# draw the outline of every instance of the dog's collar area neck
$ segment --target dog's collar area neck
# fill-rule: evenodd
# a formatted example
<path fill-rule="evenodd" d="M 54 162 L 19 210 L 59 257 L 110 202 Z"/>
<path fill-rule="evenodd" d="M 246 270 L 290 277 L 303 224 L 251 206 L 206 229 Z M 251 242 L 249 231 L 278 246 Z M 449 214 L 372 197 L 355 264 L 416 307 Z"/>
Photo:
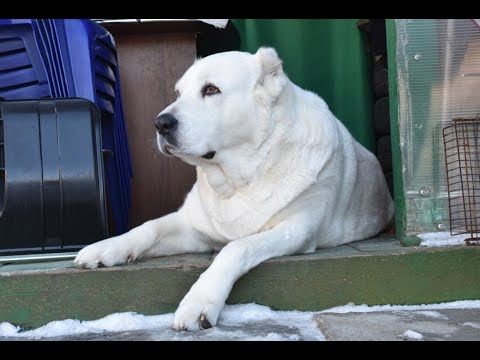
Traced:
<path fill-rule="evenodd" d="M 208 160 L 213 159 L 214 155 L 215 157 L 216 152 L 215 151 L 212 151 L 208 152 L 201 157 Z"/>

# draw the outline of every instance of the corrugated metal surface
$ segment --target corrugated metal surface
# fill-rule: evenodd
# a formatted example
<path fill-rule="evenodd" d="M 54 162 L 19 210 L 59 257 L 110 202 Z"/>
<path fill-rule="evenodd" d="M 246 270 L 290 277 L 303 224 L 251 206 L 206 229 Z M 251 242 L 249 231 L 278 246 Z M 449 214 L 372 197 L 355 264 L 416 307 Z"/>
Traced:
<path fill-rule="evenodd" d="M 315 92 L 325 99 L 331 110 L 346 126 L 357 140 L 370 150 L 375 152 L 375 142 L 373 126 L 373 94 L 371 80 L 371 60 L 368 56 L 364 45 L 362 33 L 357 29 L 357 19 L 236 19 L 232 21 L 238 30 L 241 38 L 241 50 L 255 53 L 260 46 L 271 46 L 275 48 L 284 62 L 284 68 L 291 80 L 301 87 Z"/>
<path fill-rule="evenodd" d="M 396 48 L 399 115 L 399 125 L 404 191 L 406 199 L 406 234 L 448 229 L 448 206 L 442 130 L 453 118 L 464 117 L 475 117 L 480 115 L 480 28 L 475 21 L 467 19 L 402 19 L 396 21 L 397 50 Z"/>

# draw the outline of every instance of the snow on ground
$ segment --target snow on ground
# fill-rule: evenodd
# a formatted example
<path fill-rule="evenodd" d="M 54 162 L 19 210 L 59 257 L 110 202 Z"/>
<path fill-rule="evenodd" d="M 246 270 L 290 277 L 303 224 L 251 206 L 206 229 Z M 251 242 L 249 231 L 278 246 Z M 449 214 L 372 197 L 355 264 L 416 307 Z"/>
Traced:
<path fill-rule="evenodd" d="M 53 321 L 42 327 L 32 330 L 22 332 L 20 328 L 6 322 L 0 323 L 0 337 L 18 337 L 34 339 L 87 334 L 121 332 L 154 329 L 158 340 L 214 340 L 218 339 L 227 340 L 279 341 L 312 340 L 325 340 L 324 336 L 318 328 L 311 312 L 289 311 L 275 311 L 265 306 L 254 304 L 244 304 L 242 305 L 227 305 L 221 313 L 217 326 L 196 334 L 185 332 L 177 332 L 171 329 L 174 315 L 170 314 L 147 316 L 130 312 L 112 314 L 98 320 L 88 321 L 71 320 Z M 382 305 L 374 306 L 349 304 L 322 311 L 320 313 L 358 313 L 419 310 L 422 315 L 441 319 L 444 315 L 432 310 L 453 309 L 473 309 L 480 308 L 480 300 L 469 300 L 435 304 L 419 305 Z M 466 322 L 462 325 L 480 329 L 480 323 Z M 412 338 L 419 335 L 413 335 L 407 331 L 402 335 Z"/>
<path fill-rule="evenodd" d="M 453 236 L 448 232 L 433 232 L 431 233 L 425 233 L 417 235 L 422 241 L 420 246 L 432 247 L 447 246 L 452 246 L 465 245 L 465 239 L 471 235 L 466 234 Z"/>
<path fill-rule="evenodd" d="M 419 314 L 432 318 L 445 320 L 449 320 L 448 316 L 447 316 L 436 311 L 418 311 L 417 314 Z"/>
<path fill-rule="evenodd" d="M 465 326 L 477 329 L 480 329 L 480 323 L 472 322 L 466 322 L 461 325 L 464 326 Z"/>
<path fill-rule="evenodd" d="M 106 331 L 115 332 L 157 328 L 170 325 L 173 321 L 173 314 L 169 314 L 152 316 L 146 316 L 130 312 L 118 313 L 109 315 L 101 319 L 90 321 L 82 321 L 69 319 L 61 321 L 53 321 L 40 328 L 24 332 L 20 332 L 21 328 L 5 322 L 0 324 L 0 336 L 10 336 L 34 338 L 52 337 L 72 335 L 78 335 L 88 333 L 100 333 Z"/>
<path fill-rule="evenodd" d="M 321 311 L 321 313 L 362 313 L 386 311 L 395 311 L 428 310 L 458 309 L 475 309 L 480 308 L 480 300 L 465 300 L 463 301 L 457 301 L 453 302 L 432 304 L 412 305 L 381 305 L 369 306 L 364 304 L 358 305 L 351 303 L 344 305 Z"/>
<path fill-rule="evenodd" d="M 408 330 L 404 332 L 403 336 L 407 338 L 417 340 L 421 340 L 423 339 L 423 335 L 422 334 L 412 330 Z"/>
<path fill-rule="evenodd" d="M 218 338 L 236 340 L 250 340 L 254 341 L 263 340 L 273 341 L 298 340 L 325 340 L 324 336 L 317 327 L 312 312 L 288 311 L 274 311 L 265 306 L 253 304 L 246 304 L 242 305 L 226 305 L 221 314 L 216 328 L 202 331 L 202 335 L 206 340 Z M 164 338 L 175 340 L 188 340 L 193 338 L 192 333 L 179 333 L 171 330 L 174 314 L 147 316 L 129 312 L 112 314 L 100 319 L 92 321 L 82 321 L 69 319 L 61 321 L 53 321 L 42 327 L 33 330 L 22 332 L 20 328 L 5 322 L 0 324 L 0 337 L 21 337 L 34 339 L 107 332 L 121 332 L 148 329 L 156 329 L 155 333 L 162 333 Z M 269 328 L 264 327 L 266 322 Z"/>

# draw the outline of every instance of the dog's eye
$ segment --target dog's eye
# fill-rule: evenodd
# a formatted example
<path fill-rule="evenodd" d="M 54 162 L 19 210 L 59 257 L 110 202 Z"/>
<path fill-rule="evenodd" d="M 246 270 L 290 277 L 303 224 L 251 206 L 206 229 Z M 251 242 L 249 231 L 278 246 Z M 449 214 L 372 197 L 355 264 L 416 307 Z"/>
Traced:
<path fill-rule="evenodd" d="M 213 95 L 221 92 L 217 87 L 211 84 L 208 84 L 203 87 L 201 92 L 203 97 Z"/>

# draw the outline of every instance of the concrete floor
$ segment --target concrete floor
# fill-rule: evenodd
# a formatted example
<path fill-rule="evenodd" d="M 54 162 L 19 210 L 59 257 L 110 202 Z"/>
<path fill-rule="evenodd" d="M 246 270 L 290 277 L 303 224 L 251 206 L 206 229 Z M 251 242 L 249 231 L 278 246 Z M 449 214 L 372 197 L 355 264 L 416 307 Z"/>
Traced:
<path fill-rule="evenodd" d="M 414 340 L 403 335 L 409 330 L 422 334 L 424 341 L 480 341 L 480 309 L 450 309 L 448 310 L 405 311 L 335 314 L 322 313 L 316 314 L 315 318 L 320 329 L 325 336 L 326 340 L 339 341 L 350 341 L 354 340 L 367 341 L 391 341 Z"/>

